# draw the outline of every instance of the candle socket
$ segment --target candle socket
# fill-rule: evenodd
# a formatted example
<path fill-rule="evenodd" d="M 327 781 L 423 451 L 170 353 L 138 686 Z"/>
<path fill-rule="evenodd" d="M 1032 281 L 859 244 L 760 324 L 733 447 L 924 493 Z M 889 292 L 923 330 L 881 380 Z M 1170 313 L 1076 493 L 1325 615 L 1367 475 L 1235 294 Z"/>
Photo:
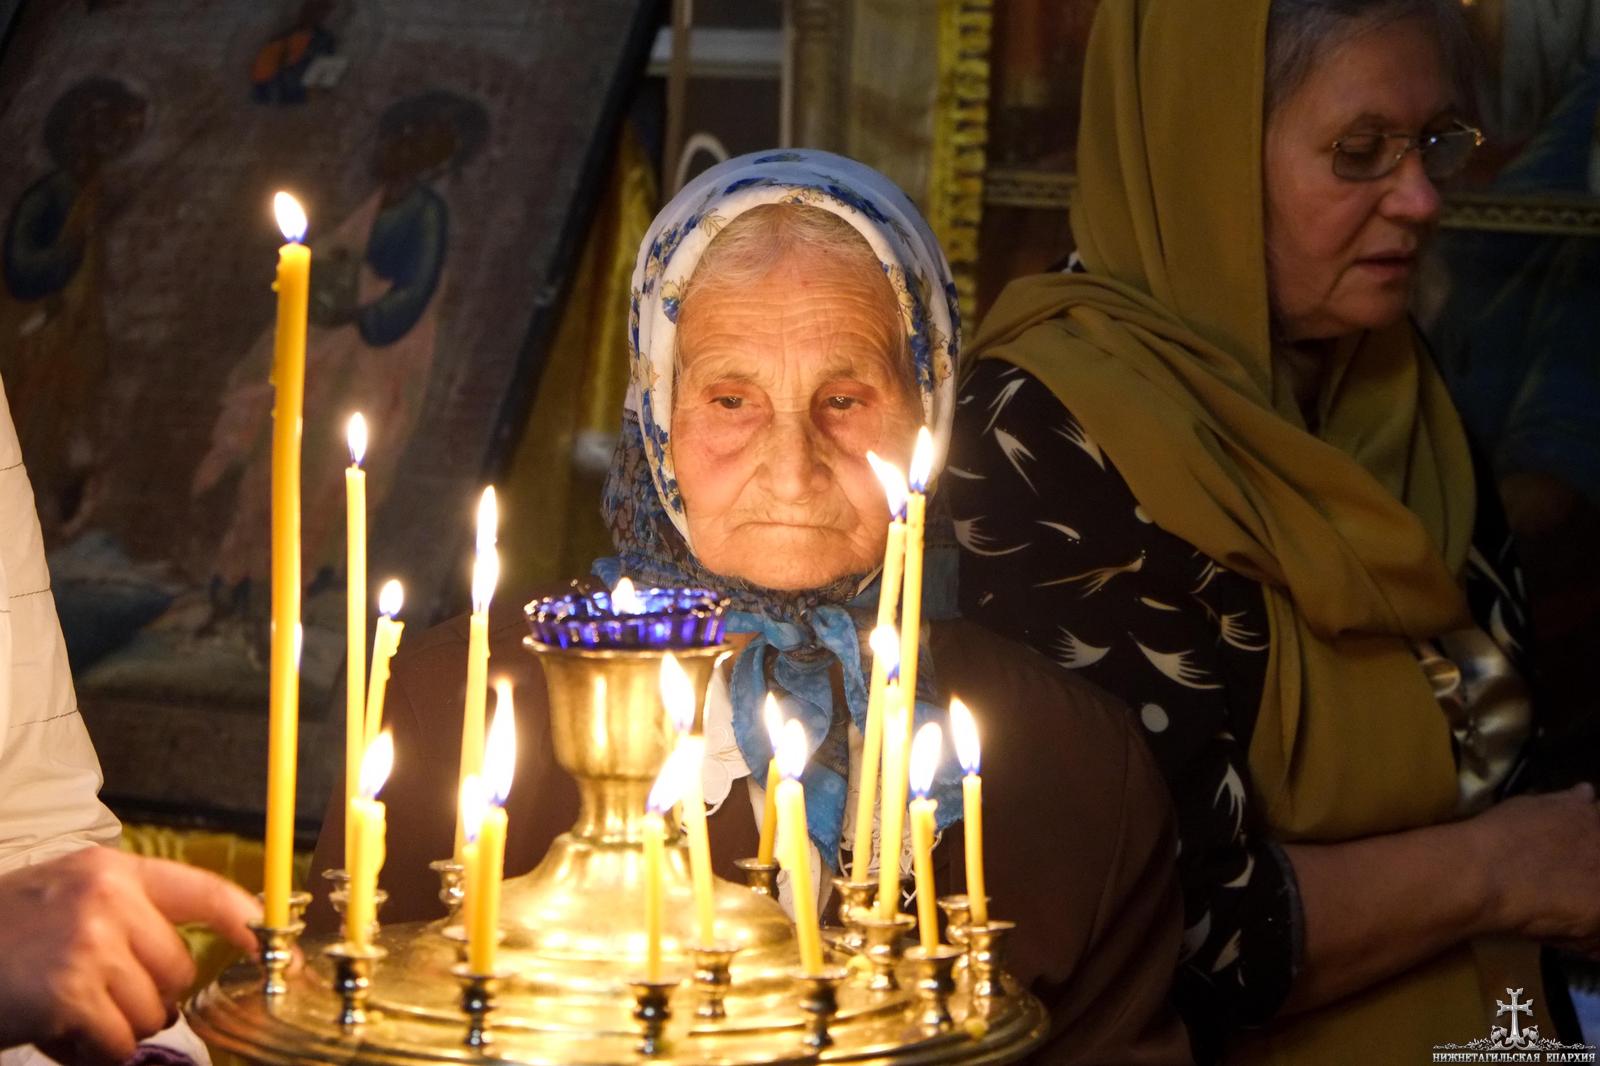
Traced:
<path fill-rule="evenodd" d="M 967 931 L 971 923 L 971 898 L 966 894 L 951 894 L 940 897 L 937 901 L 946 918 L 946 937 L 949 943 L 959 948 L 965 949 L 967 941 Z"/>
<path fill-rule="evenodd" d="M 726 1017 L 725 998 L 731 986 L 731 960 L 739 949 L 736 945 L 719 944 L 691 947 L 690 952 L 693 959 L 693 981 L 698 994 L 698 1002 L 695 1013 L 697 1018 L 708 1020 L 720 1020 Z"/>
<path fill-rule="evenodd" d="M 303 920 L 304 911 L 311 901 L 310 892 L 294 891 L 289 896 L 289 924 L 281 928 L 268 926 L 261 922 L 246 923 L 257 939 L 264 978 L 263 993 L 270 998 L 287 993 L 286 973 L 295 953 L 295 945 L 305 926 Z"/>
<path fill-rule="evenodd" d="M 795 979 L 799 992 L 799 1007 L 806 1016 L 803 1043 L 814 1051 L 819 1052 L 835 1043 L 831 1031 L 838 1012 L 838 990 L 848 976 L 848 970 L 841 968 L 831 968 L 819 973 L 798 973 Z"/>
<path fill-rule="evenodd" d="M 880 992 L 897 992 L 900 987 L 896 972 L 902 956 L 902 939 L 916 924 L 916 919 L 910 915 L 901 914 L 888 920 L 873 917 L 860 919 L 866 943 L 864 953 L 870 966 L 869 989 Z"/>
<path fill-rule="evenodd" d="M 368 931 L 368 940 L 375 940 L 380 929 L 380 923 L 377 916 L 388 899 L 388 893 L 380 888 L 374 890 L 373 899 L 374 916 Z M 333 888 L 329 894 L 329 902 L 343 924 L 345 918 L 349 895 L 347 886 Z"/>
<path fill-rule="evenodd" d="M 450 925 L 456 922 L 464 900 L 464 865 L 452 859 L 444 859 L 431 862 L 428 867 L 437 874 L 440 880 L 439 899 L 446 909 L 445 925 Z"/>
<path fill-rule="evenodd" d="M 748 887 L 756 894 L 776 900 L 778 896 L 776 879 L 780 868 L 777 863 L 762 863 L 755 857 L 736 860 L 735 865 L 744 872 Z"/>
<path fill-rule="evenodd" d="M 337 906 L 342 906 L 343 893 L 347 891 L 350 878 L 347 870 L 340 868 L 335 869 L 327 869 L 322 872 L 322 878 L 329 883 L 329 898 L 331 903 L 336 893 L 341 895 L 341 901 Z"/>
<path fill-rule="evenodd" d="M 467 1028 L 463 1038 L 463 1045 L 480 1050 L 487 1049 L 493 1044 L 493 1037 L 489 1019 L 495 1007 L 495 994 L 505 973 L 475 973 L 464 963 L 453 966 L 451 971 L 461 985 L 461 1009 L 467 1019 Z"/>
<path fill-rule="evenodd" d="M 916 976 L 915 985 L 917 1004 L 916 1023 L 930 1033 L 946 1032 L 954 1023 L 949 1010 L 949 1001 L 954 989 L 954 968 L 957 961 L 964 954 L 961 949 L 941 944 L 929 951 L 917 945 L 905 951 L 905 958 L 913 964 Z"/>
<path fill-rule="evenodd" d="M 349 943 L 339 943 L 326 948 L 325 953 L 334 963 L 333 990 L 339 998 L 340 1006 L 335 1022 L 346 1030 L 366 1024 L 369 1020 L 367 1005 L 370 994 L 372 973 L 375 963 L 386 955 L 385 949 L 374 946 L 362 948 Z"/>
<path fill-rule="evenodd" d="M 627 982 L 635 1000 L 635 1008 L 631 1015 L 641 1026 L 641 1038 L 635 1049 L 641 1054 L 652 1057 L 662 1054 L 665 1049 L 664 1030 L 671 1016 L 670 1005 L 670 995 L 680 982 L 676 980 L 635 980 Z"/>
<path fill-rule="evenodd" d="M 971 995 L 976 1005 L 980 1002 L 991 1005 L 1006 997 L 1003 972 L 1003 950 L 1006 937 L 1016 927 L 1014 922 L 992 919 L 985 925 L 969 925 L 967 952 Z"/>
<path fill-rule="evenodd" d="M 861 920 L 870 917 L 877 886 L 876 880 L 858 881 L 842 876 L 833 878 L 833 884 L 840 894 L 839 916 L 844 928 L 841 934 L 835 940 L 836 947 L 850 954 L 858 955 L 866 949 L 866 936 Z"/>

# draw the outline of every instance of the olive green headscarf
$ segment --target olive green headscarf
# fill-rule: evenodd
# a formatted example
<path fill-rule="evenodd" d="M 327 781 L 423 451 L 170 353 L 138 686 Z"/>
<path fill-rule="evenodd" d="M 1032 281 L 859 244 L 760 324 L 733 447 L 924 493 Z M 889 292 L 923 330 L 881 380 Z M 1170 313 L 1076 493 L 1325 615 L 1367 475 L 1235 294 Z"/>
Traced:
<path fill-rule="evenodd" d="M 1265 255 L 1262 165 L 1264 57 L 1269 0 L 1103 0 L 1088 50 L 1072 229 L 1088 273 L 1024 277 L 1005 289 L 975 339 L 971 353 L 1020 365 L 1051 388 L 1109 456 L 1153 521 L 1264 588 L 1271 625 L 1271 658 L 1249 757 L 1255 793 L 1275 834 L 1288 841 L 1339 841 L 1433 823 L 1451 815 L 1458 792 L 1448 726 L 1408 642 L 1471 624 L 1458 578 L 1468 553 L 1475 502 L 1468 444 L 1447 393 L 1408 322 L 1344 340 L 1318 403 L 1318 431 L 1311 434 L 1273 357 Z M 1420 1000 L 1404 995 L 1365 1021 L 1407 1027 L 1416 1009 L 1447 1025 L 1467 988 L 1460 967 L 1448 967 Z M 1297 1062 L 1335 1061 L 1354 1052 L 1335 1036 L 1323 1052 L 1296 1042 Z"/>

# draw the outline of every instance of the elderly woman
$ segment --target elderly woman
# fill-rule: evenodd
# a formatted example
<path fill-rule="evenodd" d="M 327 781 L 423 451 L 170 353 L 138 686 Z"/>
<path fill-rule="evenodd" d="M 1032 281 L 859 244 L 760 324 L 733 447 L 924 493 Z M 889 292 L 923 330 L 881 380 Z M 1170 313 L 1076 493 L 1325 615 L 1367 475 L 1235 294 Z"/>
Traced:
<path fill-rule="evenodd" d="M 1503 800 L 1532 722 L 1520 659 L 1521 604 L 1491 486 L 1478 484 L 1461 423 L 1406 314 L 1420 246 L 1440 213 L 1436 185 L 1466 162 L 1477 133 L 1461 121 L 1450 72 L 1452 4 L 1437 0 L 1105 0 L 1089 48 L 1072 225 L 1080 260 L 1070 272 L 1017 280 L 1002 294 L 976 340 L 949 470 L 968 614 L 1119 694 L 1136 712 L 1178 803 L 1187 928 L 1177 994 L 1202 1059 L 1299 1063 L 1420 1062 L 1435 1044 L 1483 1037 L 1509 987 L 1546 1009 L 1535 942 L 1596 945 L 1600 932 L 1600 819 L 1591 789 Z"/>
<path fill-rule="evenodd" d="M 620 555 L 596 564 L 601 579 L 711 586 L 732 599 L 730 629 L 741 652 L 710 687 L 704 779 L 716 862 L 731 875 L 733 859 L 754 854 L 757 817 L 769 752 L 758 713 L 766 691 L 777 691 L 820 743 L 807 770 L 808 821 L 817 869 L 846 870 L 870 657 L 864 632 L 873 622 L 889 512 L 865 454 L 871 449 L 905 464 L 917 426 L 928 423 L 942 443 L 952 419 L 958 326 L 948 269 L 933 237 L 906 197 L 873 171 L 835 155 L 776 151 L 729 161 L 696 179 L 661 212 L 641 249 L 632 305 L 633 384 L 604 505 Z M 1046 998 L 1055 1022 L 1048 1062 L 1187 1063 L 1187 1038 L 1168 1001 L 1181 932 L 1169 798 L 1124 709 L 1044 659 L 956 617 L 949 521 L 930 521 L 919 715 L 937 715 L 957 691 L 984 715 L 988 885 L 995 911 L 1021 923 L 1012 964 Z M 395 660 L 389 700 L 400 759 L 385 795 L 393 828 L 385 879 L 391 920 L 436 914 L 427 863 L 449 851 L 466 627 L 457 621 L 424 635 Z M 526 872 L 575 815 L 574 786 L 552 763 L 549 742 L 521 744 L 508 872 Z M 519 735 L 547 733 L 543 679 L 517 643 L 525 627 L 513 614 L 494 629 L 493 668 L 516 677 Z M 963 884 L 959 826 L 936 853 L 943 885 Z M 324 827 L 318 865 L 335 864 L 342 832 L 335 802 Z M 960 814 L 945 779 L 944 826 Z"/>

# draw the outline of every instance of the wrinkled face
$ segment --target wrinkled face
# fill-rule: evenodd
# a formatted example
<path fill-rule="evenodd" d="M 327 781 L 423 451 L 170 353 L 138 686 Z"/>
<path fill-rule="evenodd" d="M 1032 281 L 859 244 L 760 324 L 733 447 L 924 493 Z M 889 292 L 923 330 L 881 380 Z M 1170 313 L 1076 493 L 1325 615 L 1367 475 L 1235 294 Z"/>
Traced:
<path fill-rule="evenodd" d="M 674 399 L 672 450 L 692 545 L 701 562 L 714 572 L 778 590 L 810 589 L 875 568 L 882 560 L 888 513 L 884 492 L 864 458 L 868 449 L 905 466 L 920 417 L 919 405 L 897 361 L 903 359 L 900 321 L 887 283 L 876 263 L 840 263 L 837 258 L 802 250 L 786 255 L 758 283 L 735 286 L 709 281 L 693 289 L 681 312 L 678 335 L 679 367 Z"/>
<path fill-rule="evenodd" d="M 1454 120 L 1453 102 L 1437 39 L 1425 22 L 1408 20 L 1381 26 L 1334 47 L 1268 119 L 1264 157 L 1268 275 L 1277 326 L 1289 340 L 1325 339 L 1389 325 L 1404 316 L 1416 273 L 1418 249 L 1439 214 L 1440 199 L 1416 152 L 1409 153 L 1396 171 L 1374 182 L 1351 182 L 1332 173 L 1333 142 L 1355 133 L 1421 133 L 1442 130 Z"/>

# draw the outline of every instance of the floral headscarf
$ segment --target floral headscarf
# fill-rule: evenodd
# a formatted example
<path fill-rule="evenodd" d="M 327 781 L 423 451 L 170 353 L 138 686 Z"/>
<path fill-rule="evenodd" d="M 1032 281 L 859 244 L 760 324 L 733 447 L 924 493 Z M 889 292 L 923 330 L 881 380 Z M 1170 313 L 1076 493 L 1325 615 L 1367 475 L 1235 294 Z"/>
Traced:
<path fill-rule="evenodd" d="M 955 289 L 940 246 L 908 197 L 886 178 L 860 163 L 824 151 L 774 150 L 734 158 L 696 177 L 658 214 L 642 245 L 633 280 L 630 314 L 632 376 L 622 434 L 602 502 L 620 557 L 597 561 L 594 572 L 610 585 L 624 574 L 651 585 L 695 584 L 719 590 L 732 599 L 729 631 L 757 634 L 735 662 L 730 685 L 735 736 L 747 766 L 765 767 L 772 751 L 760 718 L 760 703 L 769 689 L 780 694 L 786 715 L 801 718 L 816 749 L 805 775 L 810 835 L 825 860 L 836 866 L 849 773 L 846 716 L 864 729 L 867 695 L 863 648 L 878 596 L 878 573 L 850 575 L 824 588 L 791 593 L 756 587 L 707 571 L 693 553 L 672 460 L 671 429 L 677 321 L 682 296 L 706 249 L 723 227 L 748 210 L 772 203 L 823 208 L 849 223 L 874 251 L 896 297 L 924 416 L 943 457 L 948 441 L 955 400 L 955 363 L 959 348 L 959 316 Z M 925 619 L 955 617 L 955 550 L 947 523 L 930 518 L 924 597 Z M 948 757 L 935 781 L 942 826 L 960 815 L 958 775 Z M 835 711 L 829 674 L 835 661 L 842 667 L 847 707 Z M 924 649 L 918 692 L 931 691 L 932 661 Z M 918 700 L 918 718 L 943 716 L 944 712 Z"/>

